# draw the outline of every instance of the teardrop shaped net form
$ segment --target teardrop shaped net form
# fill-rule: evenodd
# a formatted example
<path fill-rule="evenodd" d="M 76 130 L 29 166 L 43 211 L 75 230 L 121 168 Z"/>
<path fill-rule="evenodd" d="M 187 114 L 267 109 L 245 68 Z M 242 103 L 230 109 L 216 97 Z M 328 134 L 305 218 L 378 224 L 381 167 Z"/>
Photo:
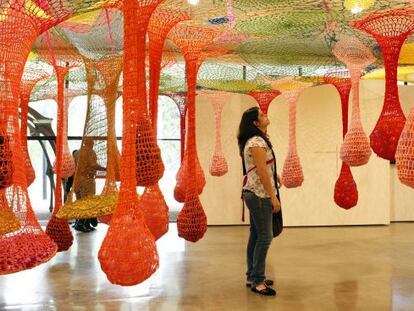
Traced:
<path fill-rule="evenodd" d="M 28 188 L 32 184 L 35 179 L 35 174 L 29 154 L 28 150 L 27 139 L 28 117 L 28 112 L 30 97 L 31 92 L 37 83 L 46 78 L 49 77 L 49 74 L 41 69 L 27 66 L 24 71 L 20 87 L 20 94 L 21 119 L 21 123 L 20 134 L 22 142 L 22 150 L 25 161 L 27 184 Z"/>
<path fill-rule="evenodd" d="M 142 211 L 142 204 L 138 201 L 136 192 L 137 178 L 155 184 L 161 176 L 159 168 L 162 164 L 159 149 L 156 144 L 150 121 L 146 111 L 145 47 L 147 26 L 151 15 L 161 1 L 128 1 L 123 2 L 124 24 L 123 109 L 123 125 L 121 165 L 121 183 L 117 206 L 111 220 L 109 229 L 100 249 L 98 257 L 102 268 L 111 283 L 122 285 L 134 285 L 144 281 L 152 275 L 158 267 L 158 256 L 154 238 L 147 226 Z M 148 161 L 160 157 L 155 166 L 150 166 L 141 167 L 143 161 Z M 145 147 L 146 143 L 146 155 L 139 151 Z M 138 124 L 145 132 L 137 131 Z M 144 142 L 147 137 L 150 141 Z"/>
<path fill-rule="evenodd" d="M 57 250 L 57 246 L 41 229 L 32 210 L 30 201 L 27 191 L 27 181 L 25 173 L 25 164 L 21 146 L 21 141 L 19 133 L 18 96 L 20 84 L 25 62 L 36 37 L 42 32 L 53 26 L 69 15 L 69 11 L 64 8 L 62 2 L 57 3 L 53 8 L 46 4 L 41 10 L 50 18 L 43 18 L 39 6 L 33 5 L 30 10 L 18 3 L 12 3 L 9 7 L 0 24 L 0 40 L 2 44 L 0 48 L 0 83 L 2 87 L 0 91 L 0 121 L 10 140 L 10 148 L 13 155 L 12 160 L 14 169 L 13 178 L 13 185 L 6 189 L 6 196 L 8 205 L 22 224 L 22 228 L 15 232 L 0 236 L 0 274 L 12 273 L 31 268 L 47 261 L 54 256 Z"/>
<path fill-rule="evenodd" d="M 84 58 L 87 73 L 89 93 L 87 118 L 85 124 L 83 138 L 77 161 L 77 166 L 71 193 L 67 202 L 59 212 L 57 217 L 69 219 L 79 219 L 92 218 L 112 214 L 116 207 L 116 203 L 118 190 L 116 184 L 116 180 L 119 174 L 120 161 L 116 138 L 115 123 L 115 108 L 117 96 L 117 90 L 123 62 L 123 58 L 118 56 L 109 56 L 98 61 Z M 99 170 L 97 166 L 106 168 L 106 174 L 105 185 L 101 195 L 96 195 L 94 176 L 104 172 Z M 76 194 L 77 200 L 73 201 L 73 194 Z"/>
<path fill-rule="evenodd" d="M 371 154 L 371 150 L 368 138 L 364 130 L 361 122 L 359 104 L 359 80 L 363 69 L 370 64 L 374 62 L 375 58 L 369 48 L 362 44 L 358 39 L 347 36 L 341 36 L 339 40 L 336 44 L 333 50 L 334 55 L 341 61 L 346 64 L 350 73 L 352 86 L 352 112 L 351 119 L 348 131 L 345 136 L 343 143 L 340 150 L 340 159 L 350 166 L 360 166 L 368 163 Z"/>
<path fill-rule="evenodd" d="M 274 90 L 276 91 L 271 90 L 273 91 L 255 91 L 247 93 L 249 95 L 253 97 L 256 101 L 261 110 L 265 115 L 266 113 L 267 115 L 270 104 L 275 98 L 281 94 L 280 91 Z"/>
<path fill-rule="evenodd" d="M 335 183 L 334 194 L 334 200 L 336 204 L 340 207 L 345 209 L 349 209 L 357 205 L 358 199 L 358 193 L 357 186 L 354 180 L 350 169 L 348 165 L 344 163 L 342 163 L 341 171 L 339 177 Z"/>
<path fill-rule="evenodd" d="M 304 89 L 312 85 L 311 83 L 294 80 L 291 78 L 283 78 L 271 82 L 272 88 L 280 91 L 288 104 L 289 108 L 289 143 L 288 152 L 282 168 L 281 181 L 286 188 L 293 188 L 301 186 L 304 180 L 304 175 L 297 150 L 296 139 L 296 112 L 297 106 L 300 96 Z"/>
<path fill-rule="evenodd" d="M 150 186 L 146 187 L 142 196 L 141 202 L 142 210 L 144 215 L 145 221 L 150 231 L 153 235 L 156 241 L 168 231 L 169 223 L 169 210 L 161 191 L 158 184 Z"/>
<path fill-rule="evenodd" d="M 21 225 L 20 222 L 14 214 L 12 210 L 9 208 L 8 203 L 3 190 L 1 190 L 0 193 L 0 236 L 4 235 L 5 234 L 13 232 L 19 229 L 20 229 Z"/>
<path fill-rule="evenodd" d="M 398 176 L 400 181 L 404 184 L 414 189 L 414 105 L 410 112 L 406 123 L 399 140 L 396 152 L 396 160 Z"/>
<path fill-rule="evenodd" d="M 217 176 L 217 177 L 225 175 L 228 171 L 228 165 L 226 160 L 222 151 L 221 134 L 221 125 L 222 113 L 224 106 L 229 100 L 233 94 L 225 92 L 204 92 L 203 94 L 207 96 L 210 100 L 211 104 L 213 108 L 215 119 L 215 147 L 213 155 L 210 161 L 209 171 L 212 176 Z"/>
<path fill-rule="evenodd" d="M 386 84 L 383 109 L 374 129 L 370 135 L 370 139 L 371 147 L 378 156 L 391 161 L 395 161 L 395 154 L 399 138 L 404 127 L 406 120 L 405 116 L 400 105 L 397 82 L 397 75 L 398 61 L 401 48 L 406 39 L 414 29 L 414 11 L 411 7 L 410 8 L 395 9 L 382 12 L 372 13 L 362 19 L 352 23 L 353 27 L 371 34 L 377 41 L 381 49 L 384 61 Z"/>
<path fill-rule="evenodd" d="M 358 192 L 356 184 L 353 178 L 352 173 L 348 165 L 342 162 L 340 174 L 334 186 L 334 201 L 340 208 L 349 209 L 357 205 L 358 199 Z M 347 132 L 348 126 L 348 114 L 349 98 L 351 87 L 351 83 L 348 71 L 333 71 L 326 74 L 323 82 L 334 85 L 340 95 L 342 116 L 343 133 L 342 137 L 344 138 Z"/>
<path fill-rule="evenodd" d="M 170 36 L 183 53 L 186 63 L 187 92 L 188 98 L 188 133 L 184 159 L 181 166 L 189 165 L 185 171 L 186 189 L 181 192 L 185 194 L 185 203 L 177 218 L 178 235 L 183 238 L 189 241 L 195 242 L 203 237 L 207 229 L 207 219 L 198 197 L 200 184 L 198 173 L 197 164 L 198 160 L 196 144 L 195 117 L 195 104 L 197 72 L 200 65 L 198 61 L 200 54 L 204 47 L 213 42 L 213 40 L 219 36 L 220 32 L 213 28 L 193 26 L 180 24 L 171 31 Z M 174 190 L 175 195 L 178 184 L 179 177 L 177 173 L 177 184 Z"/>

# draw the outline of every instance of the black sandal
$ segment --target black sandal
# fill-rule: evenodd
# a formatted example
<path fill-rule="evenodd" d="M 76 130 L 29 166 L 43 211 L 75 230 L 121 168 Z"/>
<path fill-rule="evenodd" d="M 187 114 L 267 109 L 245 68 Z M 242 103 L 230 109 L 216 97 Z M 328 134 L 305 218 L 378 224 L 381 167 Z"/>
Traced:
<path fill-rule="evenodd" d="M 272 287 L 268 286 L 265 285 L 265 288 L 260 290 L 259 291 L 256 287 L 252 287 L 251 290 L 252 291 L 261 295 L 268 296 L 275 296 L 276 294 L 276 292 Z"/>
<path fill-rule="evenodd" d="M 274 281 L 269 279 L 265 279 L 263 283 L 266 285 L 264 286 L 272 286 L 274 285 Z M 246 283 L 246 287 L 251 287 L 252 285 L 251 281 L 247 281 Z"/>

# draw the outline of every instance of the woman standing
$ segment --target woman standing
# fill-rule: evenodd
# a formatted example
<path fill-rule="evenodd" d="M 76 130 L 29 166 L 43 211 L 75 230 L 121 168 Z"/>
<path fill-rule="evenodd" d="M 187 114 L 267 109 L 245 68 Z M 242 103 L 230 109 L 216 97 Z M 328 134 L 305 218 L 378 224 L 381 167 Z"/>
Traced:
<path fill-rule="evenodd" d="M 270 123 L 266 115 L 261 112 L 257 107 L 252 107 L 244 112 L 240 123 L 238 135 L 238 143 L 241 156 L 244 162 L 245 171 L 247 180 L 243 187 L 243 198 L 249 210 L 250 216 L 250 234 L 247 247 L 247 286 L 251 286 L 252 291 L 262 295 L 271 296 L 276 295 L 276 291 L 272 288 L 273 281 L 265 278 L 265 265 L 267 253 L 273 238 L 272 223 L 272 213 L 280 212 L 281 206 L 276 194 L 276 181 L 279 185 L 279 176 L 277 181 L 274 180 L 275 173 L 274 156 L 272 149 L 272 145 L 267 135 L 267 128 Z"/>

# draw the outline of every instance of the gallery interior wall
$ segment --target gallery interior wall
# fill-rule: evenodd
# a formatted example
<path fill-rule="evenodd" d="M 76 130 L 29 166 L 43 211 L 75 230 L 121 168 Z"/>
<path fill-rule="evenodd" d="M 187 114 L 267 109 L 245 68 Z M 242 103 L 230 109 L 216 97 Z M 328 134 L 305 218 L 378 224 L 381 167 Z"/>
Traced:
<path fill-rule="evenodd" d="M 359 197 L 358 205 L 347 211 L 336 206 L 333 199 L 333 189 L 341 167 L 339 152 L 342 137 L 341 108 L 339 96 L 334 86 L 322 85 L 304 90 L 297 107 L 297 144 L 305 178 L 304 184 L 300 188 L 290 189 L 282 188 L 281 192 L 285 226 L 296 226 L 388 224 L 392 221 L 407 221 L 414 220 L 414 209 L 411 205 L 414 200 L 414 190 L 402 185 L 398 179 L 395 165 L 379 158 L 373 152 L 368 165 L 351 169 L 358 187 Z M 242 204 L 240 198 L 242 175 L 241 161 L 238 152 L 236 138 L 238 126 L 243 111 L 256 104 L 250 96 L 235 93 L 224 107 L 222 117 L 222 136 L 223 152 L 228 163 L 229 171 L 224 177 L 212 177 L 208 171 L 210 160 L 214 150 L 214 116 L 211 104 L 206 96 L 201 95 L 197 96 L 197 144 L 200 161 L 205 172 L 207 183 L 200 199 L 206 212 L 209 225 L 242 224 L 241 217 Z M 279 173 L 281 172 L 288 145 L 288 107 L 283 97 L 279 96 L 271 103 L 268 114 L 271 121 L 269 131 L 276 153 Z M 361 80 L 360 88 L 361 117 L 365 131 L 369 135 L 374 127 L 382 108 L 384 92 L 384 81 L 376 80 Z M 408 115 L 409 108 L 414 101 L 414 86 L 399 86 L 400 97 L 404 112 Z"/>

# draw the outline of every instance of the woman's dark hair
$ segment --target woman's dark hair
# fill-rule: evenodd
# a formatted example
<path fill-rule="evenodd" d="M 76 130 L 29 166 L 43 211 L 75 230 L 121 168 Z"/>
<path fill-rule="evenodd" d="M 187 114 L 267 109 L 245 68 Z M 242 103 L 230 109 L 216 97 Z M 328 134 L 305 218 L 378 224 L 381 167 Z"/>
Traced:
<path fill-rule="evenodd" d="M 237 138 L 240 152 L 240 156 L 243 156 L 243 153 L 246 142 L 251 138 L 255 136 L 259 136 L 263 138 L 271 149 L 272 145 L 266 134 L 261 131 L 254 123 L 254 121 L 258 121 L 259 111 L 259 107 L 252 107 L 245 111 L 242 116 L 239 127 Z"/>

